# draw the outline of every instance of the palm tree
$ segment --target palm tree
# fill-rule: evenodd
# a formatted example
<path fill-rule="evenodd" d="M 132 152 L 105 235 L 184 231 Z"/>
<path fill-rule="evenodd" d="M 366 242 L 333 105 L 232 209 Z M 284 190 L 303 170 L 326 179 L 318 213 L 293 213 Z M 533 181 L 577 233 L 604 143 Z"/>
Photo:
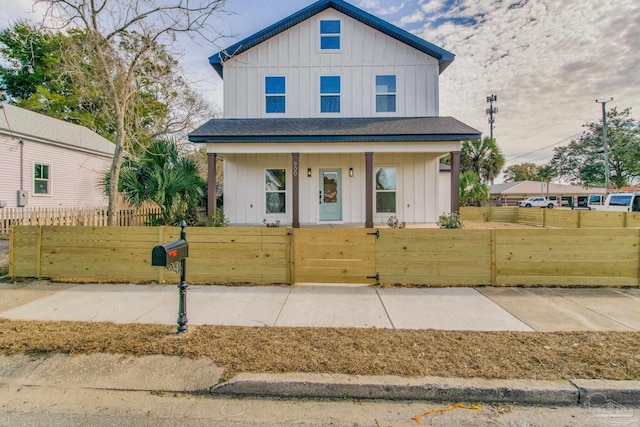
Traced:
<path fill-rule="evenodd" d="M 124 159 L 120 175 L 118 190 L 132 206 L 139 207 L 146 202 L 150 202 L 161 208 L 161 223 L 165 225 L 175 225 L 183 219 L 187 219 L 188 214 L 203 200 L 205 193 L 205 182 L 199 175 L 199 167 L 193 158 L 182 154 L 178 145 L 174 140 L 164 139 L 157 139 L 152 142 L 138 159 L 128 156 Z M 103 180 L 103 188 L 108 192 L 108 175 Z"/>
<path fill-rule="evenodd" d="M 463 204 L 468 204 L 472 201 L 475 205 L 479 205 L 481 201 L 489 200 L 489 191 L 488 186 L 480 182 L 478 175 L 475 172 L 467 171 L 460 174 L 460 199 Z"/>
<path fill-rule="evenodd" d="M 461 170 L 464 172 L 469 171 L 474 172 L 477 176 L 481 178 L 483 182 L 492 184 L 497 176 L 501 171 L 505 163 L 505 159 L 496 143 L 494 139 L 486 137 L 483 140 L 479 139 L 478 140 L 465 142 L 462 147 L 461 154 Z"/>

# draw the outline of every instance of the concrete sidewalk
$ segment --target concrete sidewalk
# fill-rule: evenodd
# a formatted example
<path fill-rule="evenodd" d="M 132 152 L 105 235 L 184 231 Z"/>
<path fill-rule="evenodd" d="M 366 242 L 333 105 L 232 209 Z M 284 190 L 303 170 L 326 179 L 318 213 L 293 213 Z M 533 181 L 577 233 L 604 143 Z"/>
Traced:
<path fill-rule="evenodd" d="M 187 312 L 190 325 L 292 326 L 461 330 L 478 331 L 553 331 L 604 330 L 627 331 L 640 330 L 640 289 L 602 289 L 512 288 L 382 288 L 359 286 L 285 286 L 254 287 L 190 286 L 187 299 Z M 172 285 L 115 285 L 105 284 L 71 285 L 42 283 L 33 287 L 42 291 L 29 297 L 23 295 L 31 285 L 0 285 L 0 292 L 0 317 L 17 320 L 56 320 L 176 324 L 178 294 L 177 287 Z"/>
<path fill-rule="evenodd" d="M 498 331 L 640 330 L 640 290 L 524 288 L 382 288 L 355 286 L 236 287 L 213 286 L 192 286 L 188 292 L 188 324 L 263 326 L 297 326 Z M 126 355 L 92 355 L 68 356 L 58 354 L 42 359 L 24 355 L 0 356 L 0 385 L 52 387 L 62 385 L 70 390 L 106 389 L 111 390 L 148 390 L 156 392 L 208 392 L 230 396 L 264 396 L 294 398 L 308 397 L 340 399 L 346 396 L 356 399 L 393 399 L 551 405 L 589 405 L 596 396 L 605 400 L 600 404 L 637 405 L 640 400 L 640 381 L 577 380 L 567 381 L 494 380 L 483 379 L 375 377 L 328 374 L 241 374 L 221 384 L 222 370 L 209 361 L 163 356 L 134 357 Z M 175 285 L 118 285 L 98 284 L 82 285 L 36 282 L 28 284 L 0 284 L 0 317 L 11 319 L 99 321 L 122 323 L 145 323 L 176 324 L 178 293 Z"/>

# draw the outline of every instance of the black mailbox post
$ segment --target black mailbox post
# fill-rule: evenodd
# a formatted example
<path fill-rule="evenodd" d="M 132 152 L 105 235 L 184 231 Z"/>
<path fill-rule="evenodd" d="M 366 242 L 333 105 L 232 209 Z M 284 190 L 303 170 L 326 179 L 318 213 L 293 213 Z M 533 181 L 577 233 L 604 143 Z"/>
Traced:
<path fill-rule="evenodd" d="M 178 286 L 179 292 L 179 306 L 177 324 L 178 322 L 177 332 L 182 333 L 187 331 L 187 325 L 188 321 L 186 307 L 186 292 L 188 288 L 186 281 L 186 259 L 188 256 L 188 243 L 186 240 L 186 222 L 182 221 L 180 224 L 181 230 L 180 239 L 175 241 L 155 246 L 152 251 L 151 262 L 152 266 L 160 266 L 180 274 L 180 282 Z"/>

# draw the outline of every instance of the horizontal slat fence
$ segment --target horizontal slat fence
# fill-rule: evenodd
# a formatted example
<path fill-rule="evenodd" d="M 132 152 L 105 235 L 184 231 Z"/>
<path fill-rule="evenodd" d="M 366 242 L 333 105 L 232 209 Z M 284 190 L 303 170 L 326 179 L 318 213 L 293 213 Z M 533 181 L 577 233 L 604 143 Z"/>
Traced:
<path fill-rule="evenodd" d="M 372 230 L 362 228 L 342 229 L 319 229 L 309 228 L 293 230 L 293 246 L 295 270 L 293 279 L 295 283 L 375 283 L 375 279 L 367 279 L 367 277 L 375 276 L 376 268 L 376 236 L 366 234 Z"/>
<path fill-rule="evenodd" d="M 8 234 L 10 229 L 11 225 L 42 225 L 65 226 L 106 226 L 108 219 L 108 207 L 87 207 L 84 208 L 0 208 L 0 234 Z M 154 215 L 159 215 L 161 209 L 153 207 L 144 207 L 137 209 L 122 209 L 118 211 L 116 223 L 120 226 L 141 226 L 146 225 Z"/>
<path fill-rule="evenodd" d="M 541 230 L 496 230 L 496 285 L 606 286 L 639 286 L 638 277 L 640 262 L 640 230 L 614 229 L 607 230 L 589 229 L 574 230 L 545 229 Z"/>
<path fill-rule="evenodd" d="M 542 229 L 486 230 L 380 229 L 378 237 L 367 234 L 367 229 L 309 229 L 295 230 L 284 228 L 194 228 L 187 228 L 187 239 L 190 243 L 187 274 L 188 283 L 227 284 L 235 283 L 276 284 L 309 282 L 324 283 L 374 283 L 366 277 L 379 273 L 379 282 L 385 284 L 410 284 L 430 286 L 473 286 L 477 285 L 512 286 L 640 286 L 640 229 Z M 93 282 L 144 282 L 177 283 L 178 275 L 150 264 L 151 249 L 157 244 L 178 239 L 178 227 L 99 227 L 15 226 L 11 234 L 10 247 L 10 276 L 49 278 L 60 281 Z"/>
<path fill-rule="evenodd" d="M 640 228 L 640 212 L 623 212 L 557 209 L 528 208 L 508 207 L 461 207 L 460 212 L 462 220 L 475 221 L 491 221 L 515 223 L 542 227 L 565 228 Z"/>
<path fill-rule="evenodd" d="M 76 227 L 51 226 L 37 227 L 15 226 L 11 238 L 10 276 L 15 277 L 43 277 L 58 281 L 89 282 L 146 282 L 153 281 L 174 283 L 179 280 L 178 275 L 165 269 L 151 266 L 151 251 L 155 245 L 178 239 L 180 231 L 177 227 Z M 187 238 L 189 242 L 188 279 L 190 283 L 255 283 L 259 284 L 288 283 L 288 238 L 286 229 L 249 228 L 245 229 L 199 228 L 189 228 Z"/>
<path fill-rule="evenodd" d="M 465 285 L 482 285 L 491 283 L 492 240 L 490 230 L 461 230 L 415 229 L 388 230 L 382 229 L 376 245 L 376 268 L 382 283 L 393 284 Z"/>

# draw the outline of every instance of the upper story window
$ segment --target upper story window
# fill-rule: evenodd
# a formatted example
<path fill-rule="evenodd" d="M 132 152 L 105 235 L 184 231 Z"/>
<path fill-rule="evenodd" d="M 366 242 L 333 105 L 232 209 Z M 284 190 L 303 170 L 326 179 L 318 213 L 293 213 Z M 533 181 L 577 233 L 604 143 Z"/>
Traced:
<path fill-rule="evenodd" d="M 376 112 L 396 112 L 396 75 L 378 75 L 376 78 Z"/>
<path fill-rule="evenodd" d="M 285 77 L 265 77 L 266 112 L 267 113 L 285 113 L 285 96 L 286 90 Z"/>
<path fill-rule="evenodd" d="M 341 22 L 338 20 L 320 20 L 320 48 L 323 50 L 339 50 L 340 48 Z"/>
<path fill-rule="evenodd" d="M 340 113 L 340 99 L 341 87 L 340 76 L 320 76 L 320 84 L 321 102 L 320 109 L 321 113 Z"/>
<path fill-rule="evenodd" d="M 34 183 L 33 181 L 34 194 L 45 194 L 43 195 L 51 194 L 50 175 L 50 165 L 45 164 L 35 163 L 34 166 Z"/>
<path fill-rule="evenodd" d="M 375 175 L 376 181 L 376 213 L 396 213 L 396 193 L 397 189 L 396 178 L 397 173 L 396 168 L 378 168 Z"/>

